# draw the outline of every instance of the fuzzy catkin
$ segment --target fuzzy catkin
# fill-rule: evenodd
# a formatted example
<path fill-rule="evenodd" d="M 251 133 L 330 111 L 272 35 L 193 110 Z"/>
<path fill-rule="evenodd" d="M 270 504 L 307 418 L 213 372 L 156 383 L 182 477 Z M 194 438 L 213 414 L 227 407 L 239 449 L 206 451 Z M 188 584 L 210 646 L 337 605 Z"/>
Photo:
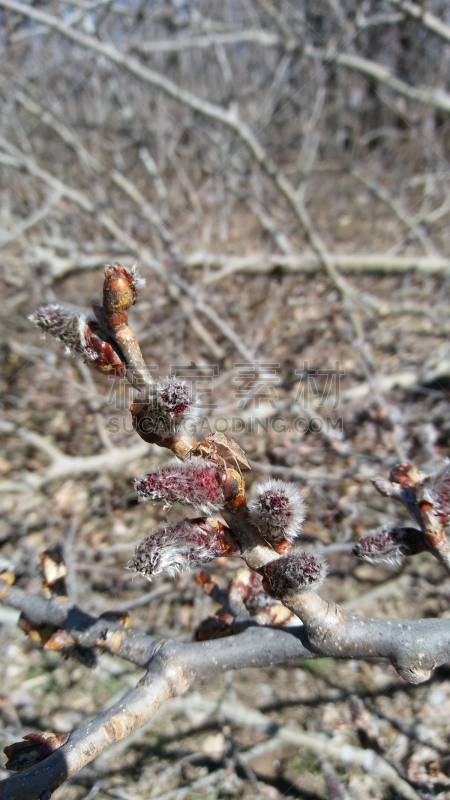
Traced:
<path fill-rule="evenodd" d="M 217 511 L 224 503 L 224 495 L 218 480 L 216 466 L 200 458 L 194 458 L 185 462 L 178 459 L 171 460 L 156 470 L 141 477 L 134 484 L 140 501 L 163 501 L 165 508 L 169 508 L 175 503 L 179 503 L 197 508 L 207 514 Z"/>
<path fill-rule="evenodd" d="M 172 577 L 181 572 L 200 564 L 205 564 L 224 553 L 218 537 L 201 529 L 198 525 L 187 520 L 182 520 L 176 524 L 164 523 L 157 527 L 143 540 L 136 547 L 134 555 L 127 566 L 134 571 L 149 579 L 163 572 Z"/>
<path fill-rule="evenodd" d="M 276 545 L 286 540 L 290 543 L 300 533 L 305 517 L 305 504 L 303 499 L 295 485 L 281 480 L 270 479 L 257 487 L 254 497 L 249 501 L 248 505 L 251 522 L 257 527 L 264 538 L 272 544 Z"/>
<path fill-rule="evenodd" d="M 74 312 L 74 310 L 61 304 L 51 304 L 37 309 L 33 314 L 29 315 L 28 319 L 45 333 L 49 334 L 58 341 L 64 344 L 68 351 L 73 351 L 91 361 L 97 360 L 97 355 L 95 351 L 87 345 L 85 334 L 85 330 L 88 319 L 86 314 L 82 312 Z"/>
<path fill-rule="evenodd" d="M 327 573 L 327 566 L 325 560 L 319 555 L 305 550 L 301 550 L 271 562 L 265 566 L 263 575 L 264 579 L 264 586 L 277 598 L 281 598 L 287 594 L 304 590 L 309 588 L 318 590 L 325 580 Z"/>
<path fill-rule="evenodd" d="M 199 404 L 197 396 L 188 382 L 175 376 L 171 376 L 145 387 L 137 396 L 134 403 L 135 424 L 139 433 L 146 434 L 154 434 L 162 438 L 169 438 L 174 435 L 179 434 L 194 427 L 199 415 Z"/>
<path fill-rule="evenodd" d="M 382 526 L 366 537 L 361 538 L 355 545 L 352 553 L 363 560 L 373 563 L 379 563 L 400 564 L 403 557 L 421 552 L 425 549 L 422 533 L 419 529 L 407 527 L 390 527 Z"/>

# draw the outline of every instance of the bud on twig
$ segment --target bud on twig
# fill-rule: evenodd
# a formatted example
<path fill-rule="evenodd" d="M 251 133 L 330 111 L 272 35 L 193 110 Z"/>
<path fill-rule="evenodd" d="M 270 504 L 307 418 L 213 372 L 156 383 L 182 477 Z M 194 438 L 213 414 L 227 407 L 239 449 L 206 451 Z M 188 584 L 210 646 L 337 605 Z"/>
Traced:
<path fill-rule="evenodd" d="M 353 548 L 353 554 L 359 558 L 372 563 L 379 563 L 400 564 L 403 556 L 410 556 L 422 552 L 427 549 L 422 532 L 418 529 L 407 527 L 397 527 L 391 528 L 381 527 L 368 536 L 359 540 Z"/>
<path fill-rule="evenodd" d="M 90 361 L 96 360 L 96 354 L 94 349 L 89 347 L 86 340 L 85 330 L 88 319 L 86 314 L 82 312 L 76 312 L 72 309 L 61 304 L 52 304 L 41 307 L 28 317 L 30 321 L 42 330 L 44 334 L 47 333 L 66 346 L 68 352 L 75 352 Z"/>
<path fill-rule="evenodd" d="M 145 475 L 135 482 L 135 487 L 140 501 L 164 501 L 164 507 L 169 508 L 175 503 L 193 506 L 208 514 L 219 509 L 224 503 L 224 497 L 215 465 L 200 458 L 194 458 L 186 462 L 174 459 L 165 464 L 155 471 Z"/>
<path fill-rule="evenodd" d="M 65 345 L 67 350 L 81 356 L 88 362 L 105 374 L 123 373 L 125 369 L 122 353 L 117 345 L 101 328 L 95 321 L 89 320 L 86 314 L 82 312 L 75 313 L 72 309 L 59 303 L 41 307 L 35 312 L 29 316 L 30 320 L 45 333 L 49 333 L 54 338 Z"/>
<path fill-rule="evenodd" d="M 322 557 L 307 551 L 299 551 L 271 562 L 264 567 L 263 574 L 263 585 L 266 591 L 277 599 L 282 599 L 287 594 L 300 592 L 305 589 L 312 589 L 317 591 L 323 583 L 327 574 L 327 565 Z"/>
<path fill-rule="evenodd" d="M 247 611 L 259 625 L 275 625 L 284 626 L 296 624 L 296 616 L 291 611 L 268 595 L 263 585 L 262 576 L 252 570 L 245 567 L 238 571 L 229 586 L 228 595 L 230 609 L 237 617 L 242 616 L 241 609 L 243 605 Z"/>
<path fill-rule="evenodd" d="M 131 383 L 137 387 L 144 386 L 152 381 L 146 365 L 135 334 L 128 322 L 128 316 L 127 309 L 135 303 L 137 298 L 137 289 L 145 284 L 145 280 L 141 279 L 135 267 L 128 269 L 117 263 L 106 268 L 103 290 L 103 313 L 118 344 L 126 359 L 127 365 L 131 374 L 127 373 Z M 97 313 L 97 317 L 101 318 L 102 314 Z"/>
<path fill-rule="evenodd" d="M 251 522 L 257 527 L 264 538 L 282 552 L 300 532 L 305 518 L 305 506 L 304 501 L 295 485 L 279 480 L 271 479 L 257 487 L 255 495 L 248 504 Z"/>
<path fill-rule="evenodd" d="M 164 439 L 185 432 L 190 427 L 194 426 L 198 418 L 199 408 L 198 399 L 190 385 L 182 379 L 174 377 L 166 377 L 163 381 L 146 386 L 137 396 L 131 408 L 134 427 L 141 437 L 145 440 L 148 435 L 152 441 L 154 436 Z"/>
<path fill-rule="evenodd" d="M 56 734 L 48 732 L 42 732 L 40 733 L 31 733 L 24 736 L 22 741 L 13 744 L 5 747 L 3 751 L 8 759 L 5 768 L 12 771 L 21 772 L 42 761 L 67 742 L 69 737 L 68 734 Z"/>
<path fill-rule="evenodd" d="M 213 559 L 224 555 L 239 554 L 240 551 L 232 536 L 231 531 L 218 521 L 210 517 L 204 518 L 186 519 L 174 524 L 164 523 L 152 531 L 136 548 L 134 556 L 128 564 L 129 568 L 150 579 L 164 571 L 172 577 L 181 572 L 200 564 L 205 564 Z"/>
<path fill-rule="evenodd" d="M 44 593 L 49 597 L 53 599 L 68 600 L 68 594 L 66 582 L 67 569 L 61 552 L 55 549 L 49 550 L 39 553 L 41 571 L 43 575 L 43 585 Z"/>
<path fill-rule="evenodd" d="M 138 288 L 144 287 L 146 282 L 140 276 L 135 266 L 128 268 L 122 267 L 117 261 L 115 264 L 106 268 L 103 295 L 103 308 L 108 320 L 114 327 L 127 322 L 127 309 L 134 305 L 137 299 L 137 292 Z"/>

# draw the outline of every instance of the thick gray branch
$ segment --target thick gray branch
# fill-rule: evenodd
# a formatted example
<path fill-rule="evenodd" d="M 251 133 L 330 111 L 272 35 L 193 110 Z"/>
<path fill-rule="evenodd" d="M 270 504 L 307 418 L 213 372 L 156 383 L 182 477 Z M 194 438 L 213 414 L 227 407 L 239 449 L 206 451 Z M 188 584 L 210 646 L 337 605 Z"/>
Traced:
<path fill-rule="evenodd" d="M 450 621 L 446 619 L 404 619 L 372 618 L 344 612 L 342 608 L 333 602 L 327 602 L 313 591 L 308 589 L 284 596 L 283 601 L 303 622 L 305 627 L 306 641 L 309 647 L 322 657 L 370 659 L 376 657 L 387 658 L 403 679 L 411 683 L 419 683 L 428 679 L 432 669 L 450 660 Z"/>

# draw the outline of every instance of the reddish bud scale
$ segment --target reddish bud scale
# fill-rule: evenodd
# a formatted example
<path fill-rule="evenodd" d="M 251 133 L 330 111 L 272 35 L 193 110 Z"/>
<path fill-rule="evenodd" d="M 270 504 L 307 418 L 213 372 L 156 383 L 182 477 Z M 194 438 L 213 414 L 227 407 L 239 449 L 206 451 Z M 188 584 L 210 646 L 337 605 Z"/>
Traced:
<path fill-rule="evenodd" d="M 398 484 L 403 488 L 409 487 L 414 488 L 420 480 L 420 474 L 417 468 L 406 461 L 405 463 L 398 465 L 391 470 L 390 475 L 390 481 Z"/>
<path fill-rule="evenodd" d="M 211 517 L 200 517 L 189 520 L 190 522 L 196 524 L 199 528 L 212 537 L 217 537 L 221 551 L 220 556 L 240 555 L 240 549 L 232 534 L 231 530 L 218 520 Z"/>
<path fill-rule="evenodd" d="M 434 504 L 426 499 L 417 502 L 422 522 L 422 530 L 423 538 L 427 545 L 432 549 L 447 549 L 448 546 L 444 528 L 447 519 L 446 515 L 436 508 Z"/>
<path fill-rule="evenodd" d="M 85 327 L 84 333 L 87 346 L 92 353 L 96 368 L 104 374 L 125 374 L 126 368 L 123 355 L 118 346 L 113 340 L 106 336 L 97 323 L 93 322 L 88 322 Z"/>
<path fill-rule="evenodd" d="M 318 555 L 305 551 L 298 551 L 290 555 L 271 562 L 264 567 L 263 573 L 263 588 L 276 599 L 282 599 L 286 595 L 308 589 L 317 590 L 325 580 L 327 572 L 326 562 Z"/>
<path fill-rule="evenodd" d="M 88 320 L 85 312 L 75 313 L 71 308 L 58 304 L 54 304 L 40 308 L 28 318 L 45 333 L 49 334 L 65 345 L 68 350 L 80 355 L 102 372 L 108 374 L 123 374 L 125 370 L 124 358 L 118 346 L 105 332 L 96 321 Z"/>
<path fill-rule="evenodd" d="M 261 575 L 247 568 L 240 568 L 228 587 L 228 595 L 231 602 L 243 602 L 248 611 L 253 615 L 257 611 L 268 604 L 272 604 L 273 600 L 269 598 L 264 588 Z"/>

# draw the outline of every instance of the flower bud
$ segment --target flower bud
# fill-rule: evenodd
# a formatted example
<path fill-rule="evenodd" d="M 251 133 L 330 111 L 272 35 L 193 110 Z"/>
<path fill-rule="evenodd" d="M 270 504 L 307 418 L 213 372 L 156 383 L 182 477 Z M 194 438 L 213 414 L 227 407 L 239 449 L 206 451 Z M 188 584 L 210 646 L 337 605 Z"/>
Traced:
<path fill-rule="evenodd" d="M 58 341 L 65 344 L 68 352 L 72 351 L 84 357 L 90 361 L 96 360 L 96 355 L 95 350 L 88 345 L 86 341 L 85 330 L 88 320 L 86 315 L 82 312 L 76 312 L 72 308 L 59 304 L 51 304 L 39 308 L 27 318 L 45 333 L 48 333 Z"/>
<path fill-rule="evenodd" d="M 359 540 L 353 548 L 354 555 L 366 561 L 373 563 L 379 563 L 400 564 L 403 556 L 408 556 L 423 552 L 426 548 L 422 533 L 419 529 L 407 527 L 397 527 L 391 528 L 381 527 L 370 535 Z"/>
<path fill-rule="evenodd" d="M 255 495 L 248 504 L 251 521 L 259 530 L 263 537 L 273 545 L 279 545 L 284 541 L 291 542 L 300 533 L 305 517 L 305 506 L 304 501 L 295 485 L 279 480 L 271 479 L 257 487 Z"/>
<path fill-rule="evenodd" d="M 6 746 L 3 751 L 8 759 L 5 768 L 12 771 L 20 772 L 26 770 L 45 759 L 67 742 L 69 734 L 57 734 L 50 732 L 40 732 L 24 735 L 22 741 Z"/>
<path fill-rule="evenodd" d="M 40 308 L 29 316 L 30 320 L 45 333 L 50 333 L 56 340 L 65 344 L 68 352 L 72 351 L 81 356 L 100 371 L 107 374 L 123 374 L 125 370 L 124 358 L 117 344 L 100 326 L 97 322 L 90 320 L 84 312 L 75 312 L 69 307 L 57 303 Z"/>
<path fill-rule="evenodd" d="M 200 564 L 207 563 L 216 557 L 240 553 L 239 548 L 233 539 L 229 530 L 217 520 L 208 518 L 184 519 L 177 523 L 164 523 L 156 528 L 136 547 L 134 556 L 128 564 L 129 568 L 149 579 L 163 572 L 167 573 L 172 577 L 181 572 Z"/>
<path fill-rule="evenodd" d="M 327 573 L 327 564 L 321 556 L 307 551 L 299 551 L 271 562 L 264 567 L 263 576 L 263 586 L 267 592 L 277 599 L 283 599 L 283 596 L 292 593 L 296 593 L 306 589 L 318 590 L 325 580 Z"/>
<path fill-rule="evenodd" d="M 176 503 L 193 506 L 208 514 L 219 509 L 224 503 L 224 497 L 215 465 L 200 458 L 192 458 L 191 460 L 184 462 L 174 458 L 155 471 L 147 474 L 137 480 L 134 484 L 140 501 L 163 501 L 165 509 Z"/>
<path fill-rule="evenodd" d="M 128 268 L 122 267 L 117 261 L 115 264 L 106 268 L 103 295 L 103 307 L 106 315 L 113 325 L 126 321 L 126 316 L 123 318 L 119 316 L 131 306 L 135 304 L 137 297 L 137 289 L 145 285 L 145 280 L 140 277 L 136 267 Z"/>
<path fill-rule="evenodd" d="M 198 399 L 192 387 L 183 379 L 174 376 L 166 377 L 163 381 L 146 386 L 137 396 L 131 408 L 134 427 L 144 440 L 146 435 L 157 436 L 163 439 L 182 433 L 195 424 L 198 418 L 199 408 Z"/>

